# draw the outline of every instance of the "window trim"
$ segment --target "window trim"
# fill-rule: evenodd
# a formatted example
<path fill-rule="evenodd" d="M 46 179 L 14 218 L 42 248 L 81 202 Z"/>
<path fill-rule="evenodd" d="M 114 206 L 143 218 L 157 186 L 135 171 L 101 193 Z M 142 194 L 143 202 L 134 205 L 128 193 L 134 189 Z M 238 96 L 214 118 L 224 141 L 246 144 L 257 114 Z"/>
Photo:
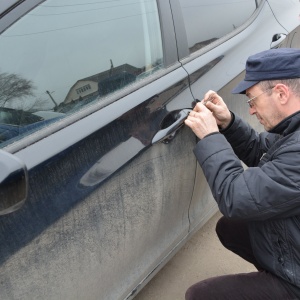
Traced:
<path fill-rule="evenodd" d="M 163 48 L 164 66 L 167 67 L 177 62 L 179 58 L 178 56 L 177 49 L 175 31 L 173 23 L 173 18 L 169 1 L 163 0 L 156 0 L 158 9 L 159 19 L 161 30 L 162 44 Z"/>

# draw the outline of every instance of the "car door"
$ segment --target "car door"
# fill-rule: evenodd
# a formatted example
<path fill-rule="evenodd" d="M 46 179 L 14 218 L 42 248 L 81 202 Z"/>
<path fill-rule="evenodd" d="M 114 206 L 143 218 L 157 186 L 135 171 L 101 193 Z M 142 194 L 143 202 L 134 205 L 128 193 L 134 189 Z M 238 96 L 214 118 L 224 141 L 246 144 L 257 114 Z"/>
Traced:
<path fill-rule="evenodd" d="M 281 17 L 280 23 L 267 1 L 246 0 L 242 1 L 233 1 L 205 0 L 201 1 L 191 0 L 172 0 L 173 15 L 176 20 L 175 24 L 176 32 L 186 32 L 187 40 L 181 39 L 179 45 L 180 60 L 184 68 L 188 72 L 192 93 L 195 98 L 202 99 L 207 90 L 213 90 L 219 93 L 225 100 L 230 110 L 241 116 L 259 130 L 263 129 L 254 117 L 250 118 L 243 96 L 231 94 L 231 90 L 243 77 L 246 59 L 252 54 L 272 48 L 281 47 L 285 44 L 287 35 L 296 25 L 295 19 L 298 19 L 299 7 L 299 2 L 291 1 L 289 6 L 281 1 L 271 0 L 271 4 L 277 4 L 277 12 Z M 194 193 L 189 216 L 191 224 L 190 233 L 194 232 L 204 224 L 217 209 L 204 176 L 200 167 L 198 166 Z M 177 34 L 177 40 L 183 35 Z M 289 24 L 285 28 L 282 23 Z M 279 12 L 279 2 L 281 3 Z M 182 29 L 182 19 L 184 24 Z"/>
<path fill-rule="evenodd" d="M 176 41 L 170 6 L 167 1 L 148 1 L 132 0 L 87 2 L 77 0 L 19 1 L 11 8 L 1 13 L 0 28 L 0 105 L 18 119 L 13 125 L 3 121 L 0 128 L 1 202 L 7 203 L 0 216 L 0 264 L 1 280 L 0 299 L 122 299 L 134 297 L 135 293 L 162 265 L 182 243 L 188 234 L 189 224 L 188 211 L 192 196 L 196 169 L 196 163 L 192 150 L 196 142 L 194 134 L 187 128 L 181 126 L 194 102 L 189 86 L 187 73 L 178 61 Z M 21 122 L 21 115 L 39 116 L 39 122 L 31 117 L 28 125 Z"/>

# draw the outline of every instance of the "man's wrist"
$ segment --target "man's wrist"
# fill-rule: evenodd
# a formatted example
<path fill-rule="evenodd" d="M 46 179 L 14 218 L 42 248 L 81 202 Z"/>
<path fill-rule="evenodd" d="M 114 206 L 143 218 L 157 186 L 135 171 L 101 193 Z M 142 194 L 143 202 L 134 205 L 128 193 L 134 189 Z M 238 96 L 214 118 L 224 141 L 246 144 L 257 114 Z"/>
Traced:
<path fill-rule="evenodd" d="M 230 128 L 232 124 L 234 121 L 234 115 L 230 110 L 231 117 L 229 121 L 219 126 L 220 131 L 221 133 L 225 131 Z"/>
<path fill-rule="evenodd" d="M 201 139 L 203 139 L 212 135 L 219 134 L 221 133 L 219 131 L 215 131 L 213 132 L 212 132 L 206 135 Z"/>

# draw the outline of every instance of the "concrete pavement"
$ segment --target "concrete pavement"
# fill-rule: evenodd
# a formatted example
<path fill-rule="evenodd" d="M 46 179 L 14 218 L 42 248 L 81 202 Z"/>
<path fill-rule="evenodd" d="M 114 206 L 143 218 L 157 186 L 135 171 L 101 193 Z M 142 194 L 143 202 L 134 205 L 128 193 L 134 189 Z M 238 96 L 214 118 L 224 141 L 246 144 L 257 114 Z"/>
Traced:
<path fill-rule="evenodd" d="M 241 273 L 255 271 L 256 269 L 250 264 L 224 248 L 219 241 L 215 232 L 215 225 L 221 214 L 217 213 L 192 238 L 170 261 L 148 284 L 136 297 L 135 300 L 183 300 L 186 289 L 196 282 L 207 278 L 226 274 Z"/>

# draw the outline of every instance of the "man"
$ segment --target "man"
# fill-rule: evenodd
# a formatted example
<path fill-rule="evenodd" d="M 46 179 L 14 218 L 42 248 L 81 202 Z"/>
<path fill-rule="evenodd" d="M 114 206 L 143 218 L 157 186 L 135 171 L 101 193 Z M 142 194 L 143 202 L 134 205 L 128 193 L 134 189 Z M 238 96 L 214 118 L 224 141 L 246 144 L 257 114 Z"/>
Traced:
<path fill-rule="evenodd" d="M 249 57 L 247 61 L 245 78 L 232 92 L 246 95 L 249 99 L 249 114 L 255 115 L 266 131 L 259 134 L 240 118 L 229 110 L 221 97 L 212 91 L 207 92 L 203 101 L 198 103 L 185 122 L 194 132 L 200 140 L 194 152 L 207 180 L 216 201 L 223 216 L 218 222 L 216 228 L 217 235 L 224 246 L 251 263 L 257 268 L 258 272 L 243 274 L 227 275 L 208 279 L 191 286 L 186 293 L 186 300 L 202 299 L 206 300 L 217 299 L 239 300 L 248 299 L 263 300 L 270 299 L 275 300 L 300 299 L 300 50 L 283 48 L 265 51 Z M 249 167 L 244 171 L 240 159 Z"/>

